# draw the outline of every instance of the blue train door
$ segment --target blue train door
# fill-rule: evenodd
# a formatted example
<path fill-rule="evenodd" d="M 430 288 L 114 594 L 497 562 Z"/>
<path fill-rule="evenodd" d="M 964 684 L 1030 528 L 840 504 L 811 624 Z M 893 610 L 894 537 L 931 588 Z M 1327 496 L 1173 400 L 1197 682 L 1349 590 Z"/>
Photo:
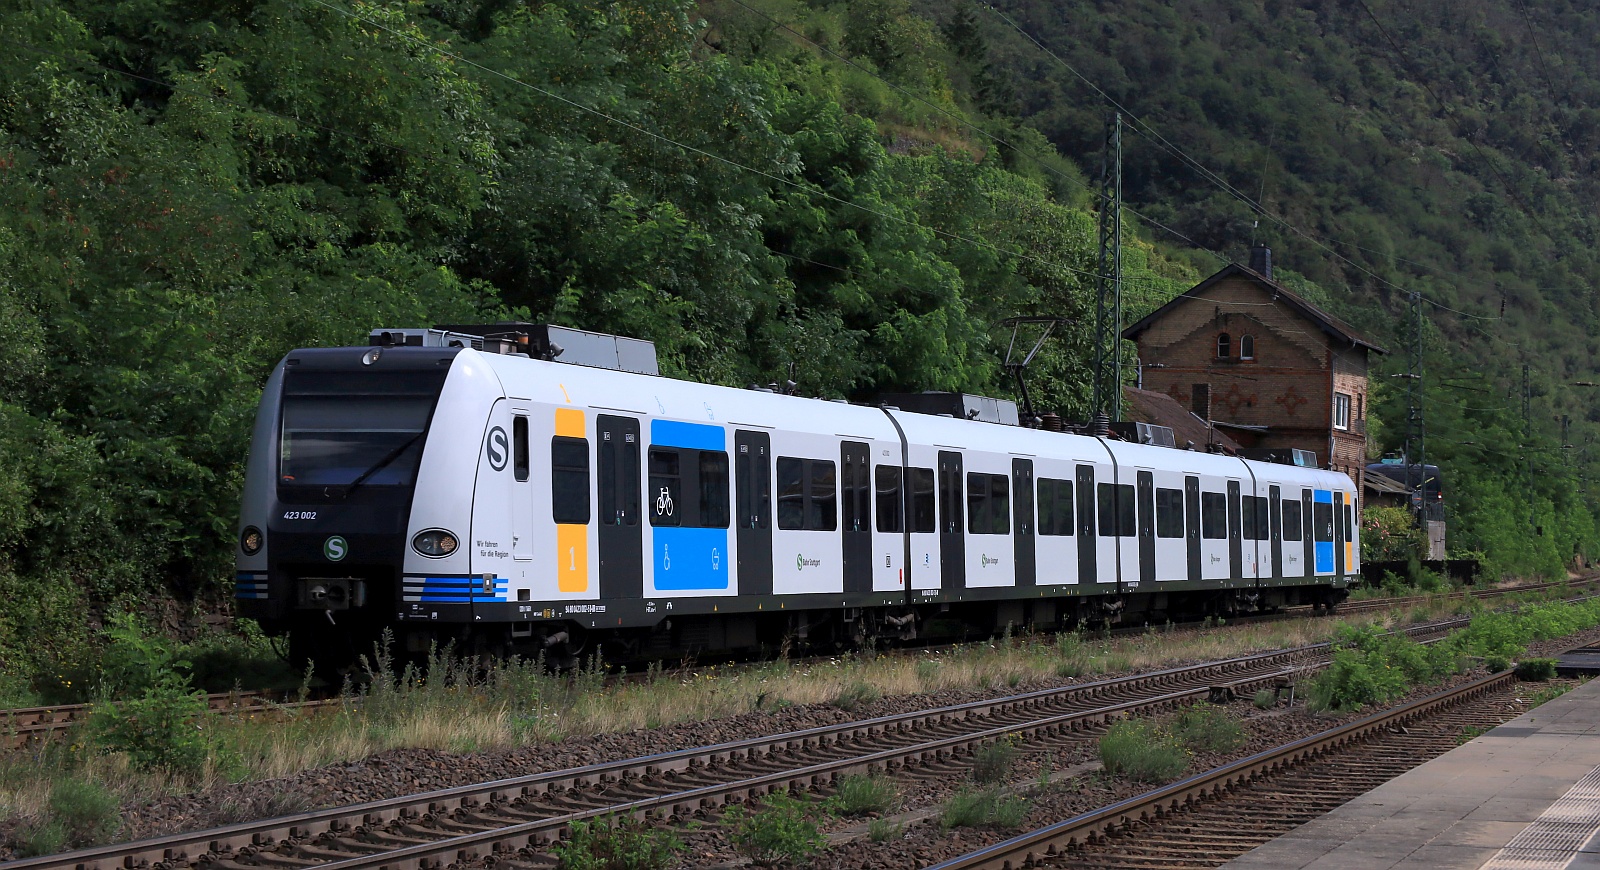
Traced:
<path fill-rule="evenodd" d="M 946 591 L 965 589 L 965 535 L 963 481 L 963 460 L 960 452 L 940 451 L 938 455 L 938 489 L 940 530 L 939 541 L 941 560 L 941 587 Z"/>
<path fill-rule="evenodd" d="M 640 427 L 638 419 L 598 414 L 596 421 L 598 444 L 599 497 L 600 507 L 598 515 L 599 585 L 601 599 L 636 599 L 642 596 L 644 555 L 640 505 L 642 487 L 640 457 Z"/>
<path fill-rule="evenodd" d="M 737 573 L 736 580 L 740 594 L 753 595 L 771 594 L 773 586 L 773 548 L 771 524 L 772 463 L 769 433 L 739 430 L 735 434 L 735 458 Z"/>
<path fill-rule="evenodd" d="M 1335 524 L 1331 490 L 1315 490 L 1313 494 L 1312 514 L 1315 543 L 1315 573 L 1320 574 L 1329 574 L 1335 572 Z"/>

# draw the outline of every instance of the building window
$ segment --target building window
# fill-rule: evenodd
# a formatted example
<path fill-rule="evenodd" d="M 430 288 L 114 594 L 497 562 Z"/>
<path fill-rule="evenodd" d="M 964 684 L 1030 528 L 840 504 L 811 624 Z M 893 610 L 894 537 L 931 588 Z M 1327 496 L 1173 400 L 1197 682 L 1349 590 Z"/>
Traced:
<path fill-rule="evenodd" d="M 1239 358 L 1242 360 L 1254 360 L 1254 340 L 1252 335 L 1243 335 L 1240 340 L 1240 349 Z"/>
<path fill-rule="evenodd" d="M 1217 352 L 1216 354 L 1218 359 L 1228 359 L 1231 355 L 1231 336 L 1227 333 L 1220 333 L 1217 337 Z"/>
<path fill-rule="evenodd" d="M 1351 397 L 1347 394 L 1335 393 L 1334 398 L 1333 423 L 1335 429 L 1348 430 L 1350 425 Z"/>
<path fill-rule="evenodd" d="M 1356 397 L 1356 420 L 1365 420 L 1364 409 L 1364 395 L 1358 394 Z"/>
<path fill-rule="evenodd" d="M 1210 410 L 1210 387 L 1209 383 L 1192 384 L 1191 403 L 1191 411 L 1201 418 L 1207 420 L 1211 419 Z"/>

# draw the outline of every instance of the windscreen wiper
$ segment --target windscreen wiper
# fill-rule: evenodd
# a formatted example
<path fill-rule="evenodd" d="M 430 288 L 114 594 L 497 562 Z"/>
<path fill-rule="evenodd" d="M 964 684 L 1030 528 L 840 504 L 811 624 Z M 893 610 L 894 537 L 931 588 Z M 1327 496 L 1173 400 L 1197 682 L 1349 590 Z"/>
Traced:
<path fill-rule="evenodd" d="M 389 465 L 422 437 L 425 431 L 420 431 L 392 450 L 376 463 L 361 474 L 347 486 L 343 495 L 347 498 L 361 485 L 376 473 Z"/>

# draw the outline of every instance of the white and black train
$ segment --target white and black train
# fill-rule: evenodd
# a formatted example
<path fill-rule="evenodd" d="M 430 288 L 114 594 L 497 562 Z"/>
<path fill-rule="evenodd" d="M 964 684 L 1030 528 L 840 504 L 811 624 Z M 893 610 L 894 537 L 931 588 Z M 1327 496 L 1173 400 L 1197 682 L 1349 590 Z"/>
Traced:
<path fill-rule="evenodd" d="M 942 415 L 700 384 L 657 376 L 649 343 L 558 328 L 504 325 L 374 332 L 370 347 L 306 349 L 288 353 L 268 381 L 255 424 L 240 521 L 236 595 L 239 615 L 256 618 L 269 633 L 289 632 L 297 657 L 333 666 L 367 650 L 386 628 L 412 654 L 453 641 L 459 649 L 573 658 L 598 648 L 609 661 L 795 644 L 802 646 L 1020 629 L 1338 603 L 1358 571 L 1353 482 L 1330 471 Z M 1010 406 L 988 399 L 986 418 Z"/>

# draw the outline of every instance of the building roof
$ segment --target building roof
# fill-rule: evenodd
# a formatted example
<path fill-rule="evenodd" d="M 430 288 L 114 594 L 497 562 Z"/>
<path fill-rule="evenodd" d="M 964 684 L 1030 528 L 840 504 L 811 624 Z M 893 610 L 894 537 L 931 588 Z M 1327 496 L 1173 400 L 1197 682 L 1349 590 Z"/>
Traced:
<path fill-rule="evenodd" d="M 1132 340 L 1160 319 L 1186 302 L 1203 299 L 1204 292 L 1222 280 L 1233 277 L 1243 277 L 1263 284 L 1289 308 L 1320 327 L 1323 332 L 1336 338 L 1378 353 L 1388 353 L 1384 348 L 1373 343 L 1348 324 L 1317 307 L 1270 278 L 1239 264 L 1229 264 L 1208 278 L 1173 299 L 1123 331 L 1122 338 Z"/>
<path fill-rule="evenodd" d="M 1205 421 L 1186 409 L 1176 400 L 1164 393 L 1126 387 L 1124 394 L 1126 401 L 1126 414 L 1129 420 L 1173 428 L 1176 443 L 1181 446 L 1187 441 L 1192 441 L 1198 449 L 1204 449 L 1208 443 L 1213 443 L 1230 452 L 1237 451 L 1241 445 L 1225 433 L 1209 427 Z"/>

